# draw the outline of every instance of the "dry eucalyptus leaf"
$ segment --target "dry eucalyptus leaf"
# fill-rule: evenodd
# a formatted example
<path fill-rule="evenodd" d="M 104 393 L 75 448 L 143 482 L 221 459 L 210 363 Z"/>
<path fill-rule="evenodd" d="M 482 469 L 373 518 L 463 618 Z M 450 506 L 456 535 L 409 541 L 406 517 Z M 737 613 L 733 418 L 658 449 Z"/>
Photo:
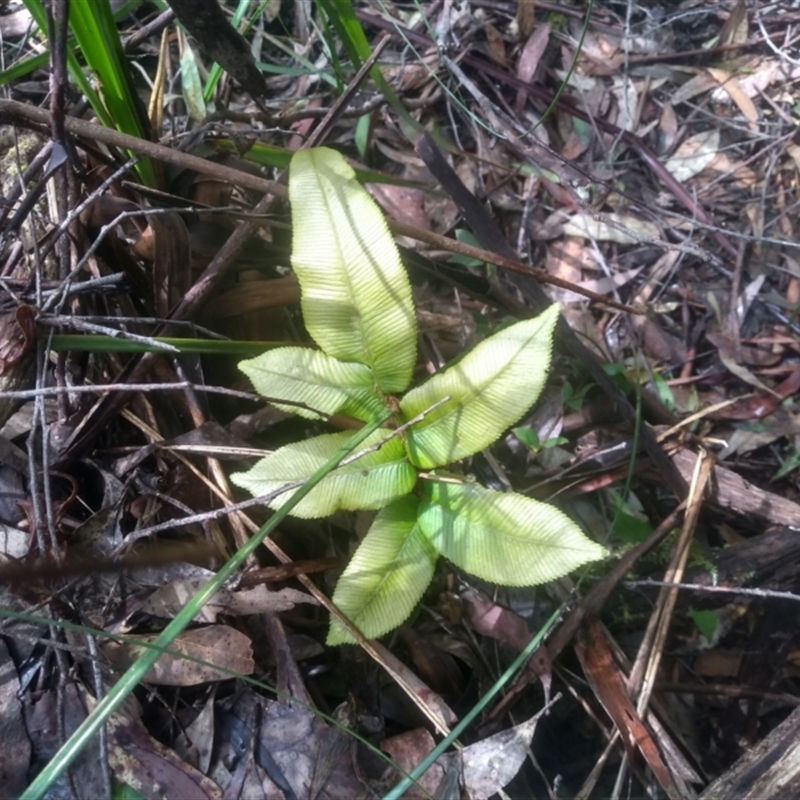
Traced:
<path fill-rule="evenodd" d="M 747 41 L 749 28 L 747 5 L 744 0 L 737 0 L 722 28 L 720 33 L 719 40 L 719 45 L 738 44 L 743 44 Z"/>
<path fill-rule="evenodd" d="M 301 591 L 287 587 L 278 591 L 271 591 L 264 585 L 259 585 L 254 588 L 230 593 L 228 613 L 239 615 L 270 613 L 275 613 L 292 609 L 298 603 L 318 604 L 317 600 L 312 596 Z"/>
<path fill-rule="evenodd" d="M 0 522 L 0 554 L 15 559 L 21 559 L 25 557 L 29 551 L 31 534 Z"/>
<path fill-rule="evenodd" d="M 736 76 L 725 70 L 709 67 L 708 71 L 719 83 L 721 87 L 727 92 L 731 99 L 737 106 L 747 120 L 752 131 L 758 132 L 758 112 L 754 103 L 747 95 L 744 91 Z"/>
<path fill-rule="evenodd" d="M 718 86 L 717 81 L 712 78 L 712 76 L 705 72 L 700 72 L 687 81 L 674 92 L 671 98 L 672 105 L 676 106 L 705 92 Z"/>
<path fill-rule="evenodd" d="M 171 653 L 164 653 L 144 677 L 145 682 L 160 685 L 189 686 L 211 681 L 224 680 L 231 677 L 231 672 L 246 675 L 251 674 L 254 668 L 251 642 L 248 637 L 231 627 L 222 624 L 183 632 L 170 646 Z M 136 645 L 136 641 L 151 643 L 158 637 L 154 634 L 127 637 L 130 641 L 124 643 L 110 642 L 103 647 L 104 654 L 112 665 L 120 671 L 127 669 L 145 650 L 144 645 Z M 202 660 L 210 665 L 197 663 L 181 656 Z"/>
<path fill-rule="evenodd" d="M 720 130 L 716 128 L 699 133 L 686 139 L 664 163 L 665 168 L 679 181 L 685 181 L 699 174 L 709 165 L 716 155 L 720 144 Z"/>
<path fill-rule="evenodd" d="M 636 243 L 642 239 L 650 240 L 660 237 L 660 229 L 656 224 L 628 215 L 616 213 L 604 214 L 604 220 L 600 220 L 587 213 L 579 213 L 571 216 L 563 225 L 564 235 L 586 238 L 598 241 L 611 241 L 626 245 Z M 629 230 L 630 234 L 625 232 L 622 228 Z"/>

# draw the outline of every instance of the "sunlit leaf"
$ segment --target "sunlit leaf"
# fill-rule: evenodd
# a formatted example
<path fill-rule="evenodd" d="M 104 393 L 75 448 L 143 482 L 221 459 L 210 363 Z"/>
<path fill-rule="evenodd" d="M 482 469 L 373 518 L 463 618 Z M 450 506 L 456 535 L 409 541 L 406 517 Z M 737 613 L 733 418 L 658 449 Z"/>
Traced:
<path fill-rule="evenodd" d="M 518 494 L 492 491 L 476 485 L 428 480 L 424 482 L 424 493 L 419 516 L 419 526 L 439 552 L 463 570 L 482 579 L 503 585 L 516 586 L 536 585 L 558 578 L 587 563 L 602 558 L 607 554 L 604 548 L 587 538 L 573 521 L 558 509 Z"/>
<path fill-rule="evenodd" d="M 363 363 L 373 370 L 376 384 L 384 392 L 403 392 L 410 382 L 416 358 L 416 324 L 410 286 L 396 247 L 380 210 L 356 180 L 354 172 L 341 155 L 327 147 L 296 152 L 291 162 L 289 188 L 293 217 L 293 241 L 292 264 L 301 284 L 303 317 L 309 333 L 326 353 L 342 361 Z"/>
<path fill-rule="evenodd" d="M 334 603 L 367 638 L 378 637 L 398 626 L 408 618 L 430 582 L 438 555 L 422 533 L 417 522 L 418 498 L 406 495 L 380 511 L 338 582 L 333 598 Z M 332 617 L 327 643 L 331 645 L 354 642 L 353 638 L 336 617 Z"/>
<path fill-rule="evenodd" d="M 333 471 L 316 486 L 292 511 L 292 515 L 303 518 L 321 518 L 342 510 L 377 509 L 412 490 L 417 478 L 416 472 L 406 459 L 405 451 L 399 439 L 394 436 L 379 449 Z M 234 483 L 257 496 L 269 494 L 292 482 L 307 478 L 322 466 L 353 436 L 352 431 L 318 436 L 304 441 L 287 445 L 261 460 L 247 472 L 234 474 L 230 477 Z M 364 441 L 363 449 L 375 445 L 387 435 L 388 430 L 380 429 Z M 293 489 L 281 494 L 267 505 L 278 510 L 297 490 Z"/>
<path fill-rule="evenodd" d="M 516 323 L 481 342 L 460 361 L 406 394 L 400 404 L 406 419 L 411 419 L 447 396 L 452 398 L 407 431 L 407 447 L 412 462 L 425 469 L 446 465 L 479 451 L 493 442 L 537 401 L 544 385 L 551 358 L 553 333 L 560 308 L 554 305 L 538 317 Z"/>
<path fill-rule="evenodd" d="M 385 409 L 375 389 L 373 376 L 369 368 L 363 364 L 339 361 L 321 352 L 306 348 L 288 347 L 268 351 L 254 358 L 240 362 L 239 367 L 250 379 L 255 389 L 279 408 L 310 419 L 320 419 L 320 415 L 344 414 L 366 421 L 374 418 Z M 290 401 L 285 405 L 275 401 Z M 306 409 L 296 404 L 303 403 Z"/>

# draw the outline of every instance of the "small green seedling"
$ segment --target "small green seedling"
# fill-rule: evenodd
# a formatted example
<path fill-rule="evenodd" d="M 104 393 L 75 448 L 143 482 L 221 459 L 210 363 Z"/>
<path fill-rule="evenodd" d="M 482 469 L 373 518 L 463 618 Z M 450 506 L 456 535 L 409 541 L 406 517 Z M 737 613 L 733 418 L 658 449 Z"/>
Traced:
<path fill-rule="evenodd" d="M 321 350 L 294 347 L 278 348 L 239 364 L 257 390 L 281 408 L 313 420 L 343 414 L 365 422 L 392 410 L 393 426 L 379 430 L 364 444 L 369 450 L 331 473 L 293 509 L 294 516 L 319 519 L 341 510 L 378 509 L 376 518 L 338 582 L 332 600 L 366 637 L 380 637 L 409 617 L 433 576 L 436 561 L 441 554 L 467 572 L 490 582 L 514 586 L 534 585 L 552 580 L 605 555 L 605 549 L 590 540 L 561 510 L 518 494 L 490 491 L 442 469 L 487 447 L 528 411 L 542 391 L 549 366 L 558 307 L 554 305 L 537 318 L 518 322 L 484 340 L 457 362 L 408 392 L 416 363 L 417 326 L 410 284 L 385 220 L 342 156 L 330 149 L 321 148 L 297 152 L 291 161 L 289 190 L 293 219 L 292 264 L 302 288 L 302 311 L 306 327 Z M 246 472 L 232 475 L 233 482 L 260 497 L 309 476 L 354 434 L 346 432 L 321 435 L 279 448 Z M 334 617 L 327 640 L 330 645 L 354 641 L 350 633 Z M 293 494 L 288 490 L 268 504 L 276 510 Z"/>

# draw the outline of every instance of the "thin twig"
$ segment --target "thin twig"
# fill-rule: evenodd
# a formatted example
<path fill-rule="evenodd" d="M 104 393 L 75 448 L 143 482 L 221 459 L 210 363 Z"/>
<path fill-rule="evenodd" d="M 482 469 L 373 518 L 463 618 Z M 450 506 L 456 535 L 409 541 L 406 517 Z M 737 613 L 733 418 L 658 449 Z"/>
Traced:
<path fill-rule="evenodd" d="M 730 594 L 770 599 L 787 600 L 800 603 L 800 594 L 774 590 L 739 587 L 685 583 L 674 583 L 649 579 L 642 580 L 626 581 L 621 584 L 627 588 L 665 587 L 681 590 L 723 594 Z"/>

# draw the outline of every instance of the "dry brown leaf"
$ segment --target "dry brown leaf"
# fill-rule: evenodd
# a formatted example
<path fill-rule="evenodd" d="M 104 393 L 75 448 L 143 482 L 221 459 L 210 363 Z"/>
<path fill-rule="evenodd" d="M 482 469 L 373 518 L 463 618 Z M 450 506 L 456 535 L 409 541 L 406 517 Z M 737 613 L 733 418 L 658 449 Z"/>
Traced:
<path fill-rule="evenodd" d="M 719 678 L 726 677 L 734 677 L 738 675 L 743 655 L 741 651 L 715 649 L 709 651 L 701 652 L 694 660 L 692 667 L 693 674 L 703 677 Z"/>
<path fill-rule="evenodd" d="M 296 797 L 304 800 L 312 798 L 312 788 L 318 790 L 320 781 L 315 781 L 315 774 L 319 769 L 319 762 L 322 751 L 330 747 L 332 734 L 340 738 L 340 743 L 349 744 L 347 731 L 332 728 L 314 715 L 310 710 L 296 705 L 275 702 L 270 704 L 261 717 L 261 725 L 259 730 L 247 734 L 257 736 L 257 749 L 265 748 L 272 757 Z M 329 768 L 319 796 L 333 798 L 354 798 L 366 796 L 365 788 L 355 773 L 352 759 L 345 750 Z M 253 696 L 243 695 L 242 703 L 254 703 Z"/>
<path fill-rule="evenodd" d="M 263 584 L 247 590 L 232 591 L 225 588 L 221 589 L 211 598 L 194 618 L 195 621 L 214 623 L 219 614 L 242 615 L 266 613 L 276 613 L 293 609 L 296 603 L 318 603 L 311 595 L 288 587 L 278 591 L 271 591 Z M 213 575 L 209 570 L 200 575 L 171 581 L 151 594 L 143 604 L 141 610 L 145 613 L 164 618 L 172 619 Z"/>
<path fill-rule="evenodd" d="M 431 734 L 425 728 L 417 728 L 386 739 L 380 744 L 380 748 L 390 756 L 400 769 L 407 773 L 411 772 L 434 748 L 436 743 Z M 411 800 L 426 800 L 432 796 L 436 796 L 437 791 L 444 777 L 445 771 L 441 764 L 434 763 L 403 796 Z M 398 772 L 395 779 L 399 779 L 403 776 Z"/>
<path fill-rule="evenodd" d="M 676 90 L 671 96 L 670 101 L 674 107 L 718 86 L 717 82 L 711 75 L 704 71 L 702 71 L 692 77 Z"/>
<path fill-rule="evenodd" d="M 678 131 L 678 125 L 677 116 L 671 102 L 665 104 L 662 109 L 658 124 L 658 149 L 659 153 L 663 153 L 670 152 L 673 148 L 677 139 Z"/>
<path fill-rule="evenodd" d="M 502 67 L 506 67 L 506 60 L 505 45 L 503 37 L 499 30 L 493 24 L 485 23 L 484 30 L 487 41 L 489 54 L 493 61 Z"/>
<path fill-rule="evenodd" d="M 575 649 L 584 672 L 595 694 L 616 726 L 629 757 L 633 757 L 636 747 L 641 752 L 670 800 L 680 800 L 680 795 L 672 775 L 664 761 L 652 734 L 637 712 L 628 694 L 625 678 L 614 660 L 611 648 L 601 623 L 596 618 L 590 618 L 587 626 L 575 643 Z"/>
<path fill-rule="evenodd" d="M 191 798 L 195 800 L 221 800 L 223 793 L 216 784 L 182 759 L 172 750 L 150 736 L 141 724 L 133 722 L 118 714 L 113 714 L 106 723 L 108 742 L 108 760 L 117 780 L 131 787 L 146 797 Z"/>
<path fill-rule="evenodd" d="M 160 316 L 166 316 L 171 308 L 183 299 L 192 284 L 191 265 L 191 250 L 188 231 L 182 217 L 178 213 L 150 216 L 148 226 L 134 245 L 133 250 L 139 257 L 153 264 L 156 313 Z"/>
<path fill-rule="evenodd" d="M 460 753 L 450 754 L 439 759 L 438 763 L 445 765 L 448 772 L 453 769 L 462 769 L 462 784 L 467 787 L 472 800 L 484 800 L 500 792 L 516 775 L 528 756 L 530 746 L 540 713 L 530 719 L 514 727 L 484 739 L 463 749 Z"/>
<path fill-rule="evenodd" d="M 731 175 L 739 187 L 750 189 L 758 185 L 759 181 L 758 173 L 746 164 L 739 161 L 733 162 L 727 153 L 720 151 L 714 157 L 707 167 L 723 175 Z M 757 205 L 763 214 L 763 206 L 759 203 L 753 205 Z"/>
<path fill-rule="evenodd" d="M 367 184 L 366 187 L 376 201 L 390 218 L 422 230 L 430 230 L 430 220 L 424 209 L 424 205 L 427 194 L 424 190 L 409 187 L 390 184 Z"/>
<path fill-rule="evenodd" d="M 28 771 L 32 748 L 31 738 L 27 729 L 23 713 L 22 690 L 18 677 L 17 669 L 5 642 L 0 639 L 0 670 L 4 677 L 0 685 L 0 717 L 3 721 L 3 743 L 2 758 L 3 766 L 0 770 L 0 797 L 19 797 L 28 785 Z"/>
<path fill-rule="evenodd" d="M 7 375 L 25 356 L 30 350 L 35 338 L 35 320 L 36 312 L 30 305 L 20 305 L 15 312 L 0 316 L 0 377 Z"/>
<path fill-rule="evenodd" d="M 634 82 L 628 77 L 614 75 L 611 92 L 617 101 L 617 111 L 615 123 L 620 130 L 633 131 L 636 125 L 637 116 L 638 98 Z"/>
<path fill-rule="evenodd" d="M 174 750 L 185 762 L 198 769 L 203 774 L 208 774 L 209 767 L 211 762 L 215 730 L 215 712 L 216 692 L 211 691 L 201 711 L 190 725 L 180 732 L 174 743 Z"/>
<path fill-rule="evenodd" d="M 183 632 L 171 645 L 172 653 L 164 653 L 144 677 L 145 682 L 161 685 L 180 686 L 191 686 L 206 682 L 229 679 L 232 673 L 250 675 L 254 668 L 251 640 L 235 629 L 225 625 L 215 625 Z M 144 651 L 145 647 L 134 643 L 138 641 L 152 643 L 158 636 L 154 635 L 133 635 L 126 637 L 131 641 L 126 643 L 108 642 L 103 648 L 104 655 L 114 667 L 121 671 L 126 670 Z M 188 660 L 183 655 L 206 662 L 209 666 Z"/>
<path fill-rule="evenodd" d="M 0 31 L 4 39 L 13 39 L 21 37 L 33 30 L 34 22 L 30 12 L 26 7 L 22 9 L 0 16 Z"/>
<path fill-rule="evenodd" d="M 31 544 L 31 538 L 30 534 L 6 524 L 0 521 L 0 554 L 7 557 L 15 560 L 24 558 L 28 554 Z M 2 480 L 0 480 L 0 490 L 2 490 Z M 0 479 L 2 475 L 0 472 Z"/>
<path fill-rule="evenodd" d="M 535 25 L 535 3 L 531 2 L 520 2 L 516 4 L 516 20 L 521 38 L 529 37 Z"/>
<path fill-rule="evenodd" d="M 272 279 L 259 278 L 252 280 L 243 280 L 236 286 L 223 293 L 203 309 L 203 319 L 209 321 L 238 317 L 246 313 L 291 305 L 300 302 L 300 287 L 294 274 Z"/>

